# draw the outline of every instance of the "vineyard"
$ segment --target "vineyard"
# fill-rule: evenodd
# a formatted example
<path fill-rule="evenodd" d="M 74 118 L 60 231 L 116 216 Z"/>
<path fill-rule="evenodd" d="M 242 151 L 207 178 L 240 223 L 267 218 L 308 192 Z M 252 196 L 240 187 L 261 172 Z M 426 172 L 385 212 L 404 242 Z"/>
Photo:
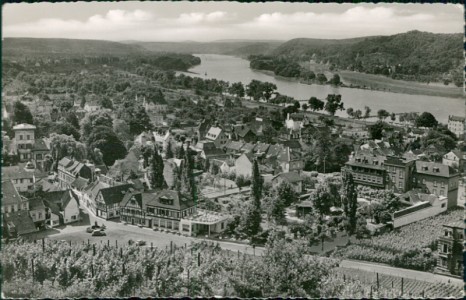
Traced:
<path fill-rule="evenodd" d="M 384 263 L 397 267 L 401 267 L 424 271 L 431 271 L 435 267 L 436 259 L 433 252 L 436 251 L 436 242 L 443 232 L 443 225 L 453 221 L 462 220 L 464 212 L 462 209 L 455 209 L 440 215 L 422 220 L 397 229 L 389 233 L 374 237 L 371 239 L 365 239 L 334 252 L 334 256 L 346 258 Z"/>
<path fill-rule="evenodd" d="M 369 294 L 370 298 L 415 298 L 419 297 L 431 299 L 440 298 L 445 298 L 449 297 L 457 299 L 462 297 L 463 293 L 461 285 L 457 285 L 442 283 L 436 283 L 426 282 L 418 280 L 398 277 L 382 274 L 378 274 L 366 271 L 344 268 L 339 268 L 334 271 L 332 279 L 338 281 L 343 281 L 346 283 L 344 288 L 340 292 L 341 298 L 364 298 Z M 353 285 L 363 286 L 360 294 L 351 293 L 347 295 L 346 292 L 354 290 Z"/>
<path fill-rule="evenodd" d="M 214 296 L 237 297 L 282 297 L 289 296 L 318 298 L 322 297 L 341 298 L 370 297 L 367 281 L 352 280 L 350 284 L 334 271 L 338 264 L 337 260 L 327 258 L 308 256 L 303 257 L 300 245 L 280 239 L 268 243 L 267 249 L 262 256 L 255 256 L 223 250 L 217 245 L 205 242 L 192 244 L 185 247 L 170 246 L 165 249 L 127 245 L 92 244 L 45 240 L 34 243 L 21 241 L 3 246 L 2 257 L 3 280 L 2 289 L 6 297 L 21 298 L 70 298 L 93 297 L 183 297 Z"/>

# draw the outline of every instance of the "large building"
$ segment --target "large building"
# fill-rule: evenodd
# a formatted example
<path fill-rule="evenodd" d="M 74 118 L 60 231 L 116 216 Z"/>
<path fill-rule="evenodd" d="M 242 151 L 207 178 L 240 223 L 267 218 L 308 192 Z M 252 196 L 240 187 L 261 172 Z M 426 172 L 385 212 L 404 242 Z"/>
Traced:
<path fill-rule="evenodd" d="M 465 128 L 465 117 L 451 115 L 448 119 L 448 129 L 452 132 L 459 138 L 463 136 L 464 136 Z"/>
<path fill-rule="evenodd" d="M 393 156 L 387 156 L 385 162 L 384 160 L 384 165 L 387 172 L 386 187 L 395 191 L 396 192 L 406 192 L 412 188 L 412 176 L 415 169 L 415 160 L 409 160 Z"/>
<path fill-rule="evenodd" d="M 229 138 L 221 127 L 215 126 L 216 127 L 211 127 L 208 131 L 205 136 L 205 139 L 214 143 L 217 148 L 223 148 L 228 141 L 229 141 Z"/>
<path fill-rule="evenodd" d="M 346 164 L 346 168 L 350 170 L 353 176 L 354 182 L 358 184 L 369 186 L 375 188 L 385 188 L 387 181 L 386 174 L 386 170 L 384 164 L 386 157 L 384 156 L 372 154 L 366 151 L 360 151 L 355 154 Z"/>
<path fill-rule="evenodd" d="M 449 166 L 434 162 L 416 161 L 413 179 L 413 186 L 417 188 L 421 188 L 424 192 L 433 194 L 437 196 L 444 196 L 448 198 L 448 208 L 452 207 L 457 205 L 457 198 L 460 175 L 456 170 Z"/>
<path fill-rule="evenodd" d="M 16 147 L 16 153 L 18 153 L 20 161 L 27 161 L 33 159 L 32 152 L 35 140 L 35 133 L 36 127 L 33 125 L 23 123 L 25 124 L 20 124 L 13 127 L 14 135 L 15 133 L 14 140 Z"/>

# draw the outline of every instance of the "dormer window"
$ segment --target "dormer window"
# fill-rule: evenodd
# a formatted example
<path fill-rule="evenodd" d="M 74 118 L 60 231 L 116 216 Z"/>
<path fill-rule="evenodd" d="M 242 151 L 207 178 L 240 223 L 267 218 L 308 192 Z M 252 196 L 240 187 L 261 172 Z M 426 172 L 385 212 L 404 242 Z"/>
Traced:
<path fill-rule="evenodd" d="M 437 173 L 441 172 L 440 171 L 438 167 L 434 167 L 433 170 L 433 172 Z"/>

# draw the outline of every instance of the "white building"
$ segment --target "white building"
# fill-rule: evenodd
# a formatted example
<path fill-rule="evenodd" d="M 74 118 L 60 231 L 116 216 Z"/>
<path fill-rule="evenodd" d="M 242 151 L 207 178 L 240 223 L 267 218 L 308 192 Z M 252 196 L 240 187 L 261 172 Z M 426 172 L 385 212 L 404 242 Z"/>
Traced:
<path fill-rule="evenodd" d="M 465 129 L 465 117 L 451 115 L 448 119 L 448 129 L 452 132 L 458 137 L 460 137 L 464 135 Z"/>

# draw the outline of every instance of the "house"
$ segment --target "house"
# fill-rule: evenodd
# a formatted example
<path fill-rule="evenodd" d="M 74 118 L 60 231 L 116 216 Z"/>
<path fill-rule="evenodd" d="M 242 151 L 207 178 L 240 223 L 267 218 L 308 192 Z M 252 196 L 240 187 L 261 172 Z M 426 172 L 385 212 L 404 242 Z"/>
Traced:
<path fill-rule="evenodd" d="M 369 138 L 369 133 L 367 129 L 365 128 L 358 127 L 356 128 L 346 128 L 342 130 L 341 136 L 346 137 L 348 137 L 356 139 L 365 139 Z"/>
<path fill-rule="evenodd" d="M 235 160 L 235 171 L 237 176 L 251 177 L 252 175 L 252 169 L 254 157 L 250 154 L 244 153 L 242 155 Z"/>
<path fill-rule="evenodd" d="M 44 200 L 38 197 L 37 198 L 33 198 L 29 199 L 29 213 L 36 227 L 40 228 L 44 226 L 45 226 L 46 218 L 46 207 L 44 204 Z"/>
<path fill-rule="evenodd" d="M 413 187 L 420 188 L 425 192 L 433 194 L 437 196 L 444 196 L 448 198 L 448 208 L 456 206 L 457 197 L 460 174 L 456 170 L 449 166 L 434 162 L 416 161 L 413 179 Z"/>
<path fill-rule="evenodd" d="M 267 143 L 263 143 L 259 142 L 260 143 L 257 143 L 255 148 L 254 149 L 255 152 L 258 157 L 265 157 L 270 146 L 271 145 Z"/>
<path fill-rule="evenodd" d="M 241 152 L 244 153 L 253 153 L 255 149 L 256 145 L 251 143 L 245 143 L 241 149 Z"/>
<path fill-rule="evenodd" d="M 20 192 L 29 192 L 33 191 L 36 180 L 36 173 L 34 167 L 31 162 L 27 164 L 21 164 L 14 166 L 2 166 L 1 171 L 2 175 L 2 179 L 11 180 L 15 186 L 16 189 Z"/>
<path fill-rule="evenodd" d="M 207 132 L 211 126 L 212 122 L 211 119 L 203 119 L 200 123 L 197 128 L 197 133 L 198 141 L 204 140 L 207 133 Z"/>
<path fill-rule="evenodd" d="M 463 261 L 464 228 L 465 224 L 463 220 L 459 220 L 443 225 L 443 234 L 438 238 L 437 247 L 439 254 L 435 273 L 440 273 L 462 277 L 464 268 Z"/>
<path fill-rule="evenodd" d="M 294 129 L 296 130 L 304 127 L 310 123 L 310 121 L 306 114 L 300 113 L 295 113 L 291 114 L 287 113 L 287 118 L 285 121 L 285 127 L 288 129 Z"/>
<path fill-rule="evenodd" d="M 180 219 L 194 214 L 196 211 L 195 203 L 193 199 L 185 197 L 176 191 L 170 190 L 163 190 L 156 193 L 142 193 L 142 202 L 145 203 L 146 211 L 146 222 L 145 226 L 163 229 L 167 229 L 181 232 Z"/>
<path fill-rule="evenodd" d="M 95 215 L 104 219 L 110 219 L 114 218 L 119 217 L 120 209 L 120 204 L 124 197 L 127 192 L 131 192 L 131 189 L 134 189 L 131 184 L 122 184 L 98 189 L 96 193 L 94 188 L 94 192 L 96 195 L 94 199 L 90 199 L 95 203 Z"/>
<path fill-rule="evenodd" d="M 229 141 L 224 147 L 224 151 L 228 154 L 232 155 L 233 156 L 239 156 L 241 153 L 241 149 L 244 145 L 244 143 L 240 141 Z"/>
<path fill-rule="evenodd" d="M 214 168 L 218 170 L 218 173 L 229 173 L 235 170 L 234 160 L 228 159 L 212 159 L 210 162 L 211 165 L 210 172 L 215 174 Z"/>
<path fill-rule="evenodd" d="M 144 171 L 143 161 L 142 157 L 141 152 L 138 148 L 132 147 L 129 151 L 127 155 L 124 159 L 116 160 L 113 166 L 112 165 L 107 173 L 107 176 L 117 179 L 122 182 L 127 180 L 131 173 L 135 174 L 140 177 Z"/>
<path fill-rule="evenodd" d="M 229 139 L 225 132 L 217 125 L 212 127 L 208 130 L 206 134 L 205 139 L 214 143 L 216 147 L 222 149 L 225 144 L 229 141 Z"/>
<path fill-rule="evenodd" d="M 153 132 L 153 136 L 156 144 L 157 145 L 163 150 L 164 154 L 169 144 L 174 145 L 175 141 L 170 129 L 166 129 L 168 130 L 157 130 Z"/>
<path fill-rule="evenodd" d="M 19 211 L 29 211 L 29 204 L 28 200 L 20 195 L 17 189 L 11 180 L 2 177 L 2 191 L 1 189 L 2 194 L 1 209 L 2 214 L 7 213 L 13 213 Z"/>
<path fill-rule="evenodd" d="M 146 100 L 145 96 L 143 100 L 143 105 L 145 109 L 148 114 L 159 114 L 166 113 L 168 110 L 168 106 L 163 96 L 157 99 L 157 103 L 156 101 L 146 101 Z M 137 98 L 136 96 L 136 100 L 137 102 Z"/>
<path fill-rule="evenodd" d="M 101 110 L 101 106 L 99 102 L 97 100 L 93 99 L 94 100 L 90 100 L 86 101 L 86 102 L 83 108 L 87 113 L 93 112 Z"/>
<path fill-rule="evenodd" d="M 150 146 L 154 144 L 154 138 L 153 134 L 149 131 L 150 132 L 143 132 L 136 136 L 133 143 L 138 144 L 143 146 L 148 145 Z M 155 136 L 155 133 L 154 134 Z"/>
<path fill-rule="evenodd" d="M 122 221 L 132 225 L 148 226 L 151 219 L 150 217 L 146 216 L 146 202 L 143 202 L 143 194 L 139 191 L 129 190 L 124 196 L 121 202 L 120 207 L 120 218 Z"/>
<path fill-rule="evenodd" d="M 71 189 L 66 189 L 68 190 L 62 191 L 48 192 L 43 195 L 43 202 L 46 207 L 52 213 L 59 216 L 59 224 L 67 224 L 79 221 L 80 219 L 80 213 L 78 200 L 76 195 L 72 191 Z M 50 218 L 45 222 L 49 225 L 53 227 L 55 225 L 53 221 L 56 218 Z"/>
<path fill-rule="evenodd" d="M 466 124 L 464 116 L 458 116 L 450 115 L 448 119 L 448 129 L 452 132 L 459 138 L 463 137 L 464 136 L 465 128 L 465 124 Z"/>
<path fill-rule="evenodd" d="M 298 173 L 302 171 L 304 167 L 304 162 L 299 151 L 293 150 L 289 147 L 287 147 L 278 155 L 277 159 L 284 173 L 291 172 L 298 172 Z"/>
<path fill-rule="evenodd" d="M 35 134 L 36 126 L 29 124 L 24 123 L 13 126 L 14 136 L 14 143 L 16 147 L 15 152 L 18 153 L 20 161 L 24 162 L 33 159 L 32 155 L 32 151 L 35 140 Z"/>
<path fill-rule="evenodd" d="M 443 156 L 442 160 L 442 164 L 447 165 L 453 168 L 461 170 L 463 169 L 464 160 L 463 162 L 463 153 L 459 150 L 452 150 Z"/>
<path fill-rule="evenodd" d="M 396 228 L 440 214 L 446 211 L 448 199 L 444 196 L 439 196 L 423 193 L 416 190 L 412 190 L 400 196 L 401 203 L 409 204 L 409 206 L 400 210 L 396 211 L 392 214 L 393 227 Z"/>
<path fill-rule="evenodd" d="M 193 150 L 197 152 L 200 157 L 205 160 L 208 160 L 216 158 L 227 158 L 229 155 L 225 153 L 222 149 L 223 147 L 222 148 L 218 148 L 216 147 L 214 142 L 210 141 L 206 140 L 208 141 L 201 141 L 197 143 Z"/>
<path fill-rule="evenodd" d="M 282 128 L 279 133 L 279 138 L 284 141 L 289 141 L 294 140 L 298 141 L 301 140 L 301 128 L 295 129 L 291 128 L 291 129 L 286 128 Z"/>
<path fill-rule="evenodd" d="M 308 200 L 306 200 L 296 204 L 296 213 L 297 217 L 302 218 L 306 215 L 311 213 L 313 210 L 313 205 L 312 201 Z"/>
<path fill-rule="evenodd" d="M 278 186 L 284 182 L 285 182 L 291 185 L 293 189 L 296 193 L 301 194 L 303 191 L 303 180 L 301 176 L 300 176 L 298 172 L 289 172 L 285 173 L 281 173 L 277 175 L 272 178 L 272 182 L 273 186 Z"/>
<path fill-rule="evenodd" d="M 8 213 L 2 214 L 3 222 L 3 228 L 2 232 L 4 238 L 16 238 L 20 236 L 24 236 L 33 233 L 37 231 L 37 229 L 31 217 L 30 216 L 28 211 L 23 210 L 15 212 Z"/>
<path fill-rule="evenodd" d="M 238 125 L 234 127 L 234 133 L 239 140 L 244 142 L 247 143 L 254 143 L 256 142 L 258 137 L 257 136 L 253 129 L 252 130 L 249 126 L 242 124 L 244 125 Z"/>
<path fill-rule="evenodd" d="M 58 181 L 60 186 L 64 188 L 70 188 L 72 183 L 79 177 L 85 178 L 93 181 L 95 166 L 92 164 L 87 163 L 87 164 L 80 162 L 68 157 L 63 157 L 58 163 Z"/>
<path fill-rule="evenodd" d="M 47 144 L 44 140 L 45 139 L 38 139 L 34 141 L 33 147 L 31 153 L 31 158 L 35 165 L 35 166 L 41 170 L 46 171 L 45 168 L 44 162 L 46 158 L 47 155 L 50 154 L 50 150 L 48 145 Z"/>

